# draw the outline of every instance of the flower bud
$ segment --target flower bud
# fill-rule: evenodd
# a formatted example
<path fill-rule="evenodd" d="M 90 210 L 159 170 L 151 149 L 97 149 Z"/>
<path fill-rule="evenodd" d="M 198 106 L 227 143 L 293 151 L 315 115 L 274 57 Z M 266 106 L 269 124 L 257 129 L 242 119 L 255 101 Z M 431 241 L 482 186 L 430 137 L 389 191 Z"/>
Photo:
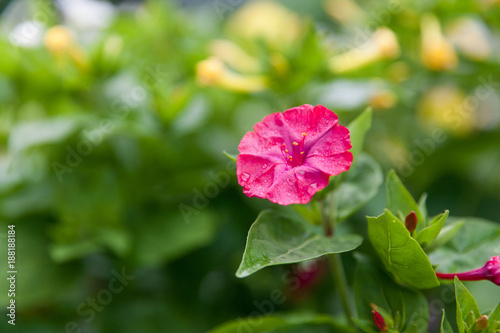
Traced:
<path fill-rule="evenodd" d="M 416 228 L 418 221 L 417 217 L 414 211 L 411 211 L 410 214 L 407 215 L 405 219 L 405 225 L 408 231 L 412 234 L 416 229 Z"/>
<path fill-rule="evenodd" d="M 380 313 L 375 310 L 372 310 L 372 318 L 374 323 L 381 332 L 387 332 L 388 328 L 386 324 L 384 319 Z"/>
<path fill-rule="evenodd" d="M 450 42 L 442 35 L 441 28 L 438 20 L 435 16 L 428 14 L 423 17 L 421 21 L 422 45 L 421 55 L 424 65 L 430 69 L 437 71 L 454 69 L 458 64 L 458 59 L 454 49 Z"/>
<path fill-rule="evenodd" d="M 488 316 L 486 315 L 482 315 L 476 320 L 475 325 L 475 331 L 478 331 L 486 329 L 488 325 Z"/>
<path fill-rule="evenodd" d="M 219 58 L 215 57 L 211 57 L 211 58 L 201 61 L 196 66 L 196 73 L 198 81 L 203 85 L 216 86 L 230 90 L 240 92 L 251 92 L 260 91 L 266 89 L 266 81 L 264 77 L 260 75 L 243 75 L 229 70 Z"/>

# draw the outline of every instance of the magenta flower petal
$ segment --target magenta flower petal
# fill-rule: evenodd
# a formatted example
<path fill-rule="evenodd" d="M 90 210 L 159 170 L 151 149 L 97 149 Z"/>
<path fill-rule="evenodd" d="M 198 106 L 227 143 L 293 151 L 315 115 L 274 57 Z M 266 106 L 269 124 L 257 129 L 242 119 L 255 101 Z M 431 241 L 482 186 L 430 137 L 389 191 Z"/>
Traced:
<path fill-rule="evenodd" d="M 337 115 L 323 106 L 304 105 L 287 110 L 283 113 L 278 112 L 267 116 L 260 122 L 255 125 L 252 132 L 246 133 L 239 145 L 240 154 L 237 160 L 237 173 L 239 185 L 244 186 L 244 193 L 250 197 L 267 198 L 273 202 L 284 205 L 309 202 L 312 196 L 327 185 L 330 175 L 335 175 L 348 170 L 352 162 L 352 154 L 348 151 L 351 147 L 349 132 L 347 128 L 339 125 Z"/>
<path fill-rule="evenodd" d="M 246 154 L 240 154 L 237 158 L 237 165 L 241 165 L 237 169 L 237 175 L 238 183 L 242 186 L 244 186 L 244 192 L 247 196 L 252 197 L 266 198 L 266 193 L 275 181 L 275 176 L 278 176 L 287 171 L 287 165 L 284 161 L 272 156 L 265 156 L 267 155 L 258 156 Z"/>
<path fill-rule="evenodd" d="M 295 138 L 299 138 L 304 131 L 308 134 L 307 140 L 315 140 L 327 133 L 331 129 L 337 125 L 338 121 L 338 116 L 327 108 L 321 105 L 314 107 L 310 105 L 304 105 L 287 110 L 283 113 L 283 117 L 290 128 L 290 132 Z"/>
<path fill-rule="evenodd" d="M 349 169 L 353 159 L 352 154 L 347 150 L 351 149 L 350 136 L 349 130 L 345 127 L 340 125 L 337 125 L 326 134 L 311 147 L 308 155 L 306 164 L 331 175 L 337 175 Z"/>
<path fill-rule="evenodd" d="M 282 173 L 269 189 L 267 193 L 267 198 L 271 201 L 279 204 L 286 205 L 294 203 L 297 204 L 304 204 L 310 201 L 311 197 L 318 191 L 322 189 L 328 185 L 329 175 L 310 167 L 304 166 L 299 166 Z"/>

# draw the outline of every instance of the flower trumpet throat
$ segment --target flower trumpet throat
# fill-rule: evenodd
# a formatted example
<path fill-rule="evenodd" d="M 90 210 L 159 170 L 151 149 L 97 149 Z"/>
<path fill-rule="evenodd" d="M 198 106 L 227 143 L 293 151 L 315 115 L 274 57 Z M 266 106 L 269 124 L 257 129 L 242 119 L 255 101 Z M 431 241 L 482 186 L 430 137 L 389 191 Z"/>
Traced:
<path fill-rule="evenodd" d="M 459 273 L 444 273 L 436 272 L 436 276 L 441 279 L 454 279 L 455 276 L 462 281 L 468 281 L 489 280 L 495 284 L 500 286 L 500 256 L 494 256 L 486 262 L 486 264 L 481 268 L 465 272 Z"/>

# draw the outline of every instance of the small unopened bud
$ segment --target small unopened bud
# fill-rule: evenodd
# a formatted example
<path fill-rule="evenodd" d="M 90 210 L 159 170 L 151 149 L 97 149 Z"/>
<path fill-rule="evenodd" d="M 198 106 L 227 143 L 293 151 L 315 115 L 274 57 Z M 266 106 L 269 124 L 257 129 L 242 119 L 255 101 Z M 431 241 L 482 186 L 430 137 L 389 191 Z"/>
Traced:
<path fill-rule="evenodd" d="M 486 329 L 488 325 L 488 316 L 486 315 L 482 315 L 476 320 L 475 325 L 475 331 L 478 331 Z"/>
<path fill-rule="evenodd" d="M 374 323 L 380 331 L 381 332 L 387 332 L 388 328 L 382 315 L 377 311 L 379 309 L 378 308 L 375 304 L 371 303 L 370 305 L 372 309 L 372 318 Z"/>
<path fill-rule="evenodd" d="M 405 219 L 405 225 L 407 229 L 410 233 L 413 233 L 416 229 L 416 228 L 418 221 L 417 217 L 414 211 L 411 211 L 410 214 L 407 215 Z"/>
<path fill-rule="evenodd" d="M 372 315 L 373 321 L 374 323 L 381 332 L 387 332 L 388 328 L 383 317 L 377 311 L 373 310 L 372 311 Z"/>

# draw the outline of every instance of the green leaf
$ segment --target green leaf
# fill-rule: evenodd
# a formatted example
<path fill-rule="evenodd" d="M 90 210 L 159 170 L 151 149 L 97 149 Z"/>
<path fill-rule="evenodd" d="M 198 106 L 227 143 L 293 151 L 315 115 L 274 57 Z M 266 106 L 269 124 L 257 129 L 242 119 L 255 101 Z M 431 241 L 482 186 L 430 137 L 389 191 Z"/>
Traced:
<path fill-rule="evenodd" d="M 208 210 L 204 211 L 199 211 L 191 217 L 188 224 L 179 214 L 174 214 L 158 215 L 150 218 L 143 224 L 139 225 L 135 231 L 135 247 L 132 252 L 134 262 L 143 265 L 157 265 L 163 262 L 175 259 L 207 244 L 211 241 L 215 233 L 216 227 L 216 216 Z"/>
<path fill-rule="evenodd" d="M 428 329 L 429 317 L 429 310 L 427 300 L 420 292 L 403 287 L 393 282 L 391 278 L 367 256 L 357 253 L 355 255 L 357 263 L 354 280 L 354 294 L 359 320 L 355 323 L 366 332 L 378 332 L 372 321 L 371 308 L 372 303 L 379 307 L 379 312 L 383 315 L 388 327 L 401 332 L 411 332 L 426 333 Z"/>
<path fill-rule="evenodd" d="M 352 147 L 351 152 L 353 155 L 353 166 L 357 161 L 358 156 L 360 156 L 363 146 L 364 139 L 367 132 L 370 129 L 372 121 L 372 112 L 371 108 L 367 108 L 347 126 L 350 132 L 350 136 Z"/>
<path fill-rule="evenodd" d="M 396 215 L 401 214 L 406 217 L 413 210 L 417 216 L 418 222 L 416 230 L 417 233 L 426 226 L 426 220 L 421 212 L 419 207 L 411 195 L 406 188 L 402 183 L 396 174 L 394 170 L 391 170 L 388 175 L 386 180 L 387 200 L 388 209 Z"/>
<path fill-rule="evenodd" d="M 459 279 L 455 277 L 455 288 L 456 308 L 457 324 L 460 333 L 466 332 L 469 328 L 473 326 L 477 318 L 479 318 L 480 314 L 478 307 L 474 298 Z"/>
<path fill-rule="evenodd" d="M 352 169 L 347 172 L 346 176 L 333 192 L 332 197 L 336 218 L 338 222 L 343 221 L 366 204 L 371 199 L 376 195 L 383 180 L 383 175 L 380 166 L 373 158 L 366 154 L 361 154 L 357 164 Z"/>
<path fill-rule="evenodd" d="M 329 237 L 325 237 L 321 226 L 316 226 L 309 223 L 291 208 L 282 208 L 273 210 L 266 210 L 261 212 L 249 230 L 245 251 L 239 268 L 235 275 L 240 278 L 245 277 L 267 266 L 300 262 L 318 257 L 327 254 L 350 251 L 358 247 L 362 242 L 362 237 L 358 235 L 352 235 Z"/>
<path fill-rule="evenodd" d="M 445 212 L 433 218 L 430 224 L 430 226 L 425 228 L 418 232 L 415 238 L 421 245 L 428 244 L 432 242 L 437 238 L 447 219 L 449 214 L 447 209 Z"/>
<path fill-rule="evenodd" d="M 488 321 L 487 332 L 491 333 L 495 333 L 500 326 L 500 302 L 499 302 L 495 309 L 492 310 L 488 316 Z"/>
<path fill-rule="evenodd" d="M 275 333 L 296 332 L 328 332 L 351 333 L 356 333 L 354 329 L 341 325 L 334 321 L 331 316 L 310 314 L 291 314 L 279 316 L 269 316 L 242 318 L 225 323 L 208 332 L 211 333 L 237 333 L 241 332 L 264 333 L 271 332 Z M 268 300 L 273 309 L 274 311 L 274 305 Z M 322 330 L 319 328 L 325 328 Z"/>
<path fill-rule="evenodd" d="M 441 322 L 440 333 L 454 333 L 452 328 L 449 322 L 446 318 L 445 314 L 445 310 L 443 309 L 442 319 Z"/>
<path fill-rule="evenodd" d="M 423 193 L 420 197 L 418 203 L 418 205 L 424 219 L 427 220 L 428 218 L 427 208 L 426 205 L 427 193 Z"/>
<path fill-rule="evenodd" d="M 354 317 L 352 319 L 355 325 L 364 332 L 367 333 L 379 333 L 379 330 L 374 328 L 375 326 L 373 323 L 372 319 L 362 319 Z"/>
<path fill-rule="evenodd" d="M 377 217 L 367 217 L 368 221 L 368 232 L 369 238 L 376 252 L 386 268 L 393 276 L 398 283 L 411 286 L 418 289 L 425 289 L 438 286 L 439 282 L 436 277 L 434 270 L 425 253 L 416 240 L 411 237 L 409 232 L 401 221 L 386 209 L 384 214 Z"/>
<path fill-rule="evenodd" d="M 49 118 L 42 120 L 27 122 L 22 122 L 16 125 L 11 131 L 9 139 L 9 149 L 14 153 L 35 146 L 46 144 L 53 144 L 62 142 L 75 132 L 81 127 L 83 118 L 78 116 L 61 116 L 59 117 Z"/>
<path fill-rule="evenodd" d="M 436 239 L 430 245 L 426 247 L 426 252 L 428 253 L 445 244 L 453 238 L 464 225 L 465 224 L 465 220 L 458 220 L 460 221 L 455 221 L 444 226 Z"/>
<path fill-rule="evenodd" d="M 500 248 L 497 241 L 500 237 L 500 225 L 494 222 L 478 218 L 469 217 L 465 218 L 450 218 L 448 219 L 454 222 L 455 228 L 463 223 L 463 227 L 460 230 L 449 242 L 430 253 L 429 258 L 432 264 L 439 267 L 439 272 L 461 272 L 479 268 L 483 266 L 492 256 L 500 255 Z"/>
<path fill-rule="evenodd" d="M 231 154 L 227 153 L 224 149 L 223 154 L 230 159 L 235 162 L 237 162 L 237 157 L 238 155 Z"/>

